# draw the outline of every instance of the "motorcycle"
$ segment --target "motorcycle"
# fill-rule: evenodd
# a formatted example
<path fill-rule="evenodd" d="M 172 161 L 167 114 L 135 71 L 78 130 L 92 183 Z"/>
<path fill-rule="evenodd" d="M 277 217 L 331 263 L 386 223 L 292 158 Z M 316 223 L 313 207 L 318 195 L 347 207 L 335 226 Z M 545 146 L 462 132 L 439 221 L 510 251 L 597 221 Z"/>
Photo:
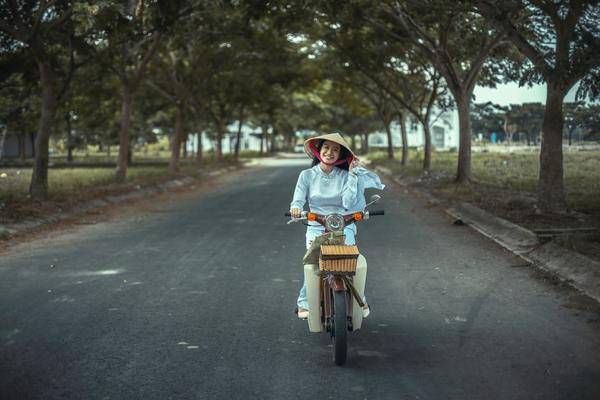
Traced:
<path fill-rule="evenodd" d="M 366 280 L 367 266 L 366 260 L 355 245 L 345 245 L 343 233 L 346 226 L 361 221 L 369 220 L 371 216 L 384 215 L 384 210 L 367 212 L 367 207 L 379 201 L 382 196 L 374 195 L 363 211 L 345 215 L 337 214 L 322 215 L 304 211 L 299 218 L 291 218 L 288 224 L 301 221 L 314 221 L 325 227 L 325 233 L 316 239 L 312 250 L 318 253 L 318 261 L 313 257 L 312 261 L 304 264 L 304 275 L 309 306 L 309 316 L 307 320 L 310 332 L 328 332 L 333 343 L 333 358 L 336 365 L 343 365 L 347 360 L 347 333 L 359 330 L 362 325 L 364 301 L 363 297 Z M 288 211 L 285 216 L 292 216 Z M 305 260 L 311 251 L 310 248 Z"/>

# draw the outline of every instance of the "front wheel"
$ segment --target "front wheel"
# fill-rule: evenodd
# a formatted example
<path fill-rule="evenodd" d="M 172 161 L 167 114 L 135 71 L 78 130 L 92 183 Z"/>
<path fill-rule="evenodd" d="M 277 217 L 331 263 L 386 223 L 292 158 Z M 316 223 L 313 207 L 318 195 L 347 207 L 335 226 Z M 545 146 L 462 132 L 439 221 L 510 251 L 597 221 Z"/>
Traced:
<path fill-rule="evenodd" d="M 334 313 L 332 335 L 334 343 L 334 360 L 337 365 L 342 365 L 346 362 L 347 354 L 347 334 L 348 330 L 347 325 L 347 304 L 346 306 L 347 297 L 345 291 L 334 291 L 333 293 Z"/>

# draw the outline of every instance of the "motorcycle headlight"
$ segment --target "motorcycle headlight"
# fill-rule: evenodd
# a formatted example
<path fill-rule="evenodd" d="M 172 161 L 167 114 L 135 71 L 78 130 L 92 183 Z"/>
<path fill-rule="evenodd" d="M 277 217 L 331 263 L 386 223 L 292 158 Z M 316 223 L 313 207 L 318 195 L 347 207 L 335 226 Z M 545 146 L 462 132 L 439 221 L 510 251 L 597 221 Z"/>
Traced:
<path fill-rule="evenodd" d="M 344 229 L 344 219 L 342 215 L 336 214 L 330 214 L 332 215 L 328 215 L 325 219 L 325 223 L 326 227 L 329 231 L 339 231 Z"/>

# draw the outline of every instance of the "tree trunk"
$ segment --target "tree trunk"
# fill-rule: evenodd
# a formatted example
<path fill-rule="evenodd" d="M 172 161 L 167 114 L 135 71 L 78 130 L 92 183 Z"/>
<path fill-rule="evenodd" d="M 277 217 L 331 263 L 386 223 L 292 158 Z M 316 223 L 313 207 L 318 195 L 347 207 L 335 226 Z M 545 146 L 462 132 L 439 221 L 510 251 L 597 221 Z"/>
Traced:
<path fill-rule="evenodd" d="M 406 127 L 406 121 L 404 113 L 400 113 L 399 116 L 401 133 L 402 143 L 402 152 L 401 165 L 406 166 L 408 162 L 408 143 Z"/>
<path fill-rule="evenodd" d="M 546 104 L 542 129 L 542 141 L 540 155 L 540 160 L 538 188 L 538 203 L 542 212 L 563 211 L 566 207 L 564 192 L 563 177 L 563 166 L 562 133 L 564 120 L 562 107 L 565 91 L 555 87 L 554 82 L 547 82 L 547 95 Z"/>
<path fill-rule="evenodd" d="M 133 100 L 131 90 L 127 82 L 122 82 L 122 111 L 120 123 L 119 142 L 119 151 L 117 161 L 116 172 L 115 179 L 117 183 L 122 183 L 126 180 L 129 157 L 130 136 L 129 133 L 131 109 Z"/>
<path fill-rule="evenodd" d="M 572 138 L 574 129 L 569 129 L 568 132 L 568 146 L 570 147 L 572 144 Z"/>
<path fill-rule="evenodd" d="M 260 141 L 259 155 L 261 155 L 262 156 L 264 152 L 264 133 L 261 132 Z"/>
<path fill-rule="evenodd" d="M 38 60 L 37 62 L 40 75 L 40 83 L 42 87 L 42 108 L 39 123 L 38 133 L 35 143 L 35 155 L 34 166 L 29 191 L 32 198 L 37 200 L 47 198 L 48 192 L 48 172 L 49 150 L 49 140 L 54 121 L 57 104 L 56 97 L 54 91 L 54 77 L 50 66 L 50 62 L 46 60 Z"/>
<path fill-rule="evenodd" d="M 4 155 L 4 149 L 5 141 L 7 134 L 8 129 L 6 125 L 5 124 L 2 135 L 0 139 L 0 161 L 3 157 Z"/>
<path fill-rule="evenodd" d="M 367 133 L 366 133 L 362 136 L 364 136 L 362 150 L 363 150 L 363 154 L 367 155 L 369 151 L 369 147 L 368 138 L 369 134 Z"/>
<path fill-rule="evenodd" d="M 273 125 L 273 130 L 271 134 L 270 147 L 270 153 L 274 153 L 276 150 L 276 140 L 277 130 Z"/>
<path fill-rule="evenodd" d="M 219 132 L 217 133 L 217 137 L 215 140 L 215 150 L 214 155 L 215 153 L 216 160 L 221 161 L 223 156 L 222 145 L 223 138 L 224 132 L 222 131 L 222 127 L 219 127 Z"/>
<path fill-rule="evenodd" d="M 73 148 L 72 141 L 73 143 L 71 124 L 71 119 L 70 114 L 68 111 L 65 115 L 66 124 L 67 130 L 67 161 L 72 163 L 73 159 Z"/>
<path fill-rule="evenodd" d="M 454 96 L 457 103 L 459 116 L 459 147 L 458 162 L 456 180 L 457 183 L 466 183 L 470 182 L 472 177 L 471 172 L 471 140 L 470 117 L 470 94 L 465 94 L 462 96 Z"/>
<path fill-rule="evenodd" d="M 18 149 L 18 153 L 20 162 L 25 162 L 26 158 L 26 139 L 24 135 L 20 134 L 18 136 L 17 134 Z"/>
<path fill-rule="evenodd" d="M 511 146 L 512 142 L 512 133 L 509 125 L 509 121 L 506 115 L 503 118 L 504 123 L 503 124 L 503 128 L 506 136 L 506 140 L 508 145 Z"/>
<path fill-rule="evenodd" d="M 244 117 L 244 106 L 242 105 L 240 109 L 240 113 L 239 117 L 237 135 L 236 133 L 235 153 L 234 158 L 236 162 L 238 161 L 239 157 L 241 138 L 241 134 Z"/>
<path fill-rule="evenodd" d="M 183 135 L 183 127 L 184 113 L 181 107 L 177 107 L 175 119 L 175 128 L 172 140 L 171 141 L 171 157 L 169 165 L 169 170 L 171 173 L 175 173 L 179 171 L 179 164 L 181 148 L 181 144 Z"/>
<path fill-rule="evenodd" d="M 32 148 L 32 158 L 35 158 L 35 141 L 36 137 L 35 132 L 30 132 L 28 136 L 29 136 L 31 148 Z"/>
<path fill-rule="evenodd" d="M 264 148 L 265 142 L 268 132 L 268 127 L 263 125 L 261 128 L 260 148 L 260 155 L 263 155 L 264 153 Z"/>
<path fill-rule="evenodd" d="M 425 141 L 424 150 L 423 171 L 427 173 L 431 170 L 432 147 L 430 127 L 428 121 L 421 121 L 423 127 L 424 141 Z"/>
<path fill-rule="evenodd" d="M 386 131 L 387 139 L 387 158 L 391 160 L 394 159 L 394 153 L 393 148 L 392 135 L 390 127 L 391 122 L 388 118 L 384 118 L 384 126 Z"/>
<path fill-rule="evenodd" d="M 197 134 L 197 143 L 196 156 L 196 160 L 198 164 L 201 164 L 203 160 L 203 136 L 202 132 L 201 132 Z"/>
<path fill-rule="evenodd" d="M 181 143 L 182 157 L 183 159 L 187 159 L 188 155 L 188 151 L 187 147 L 188 141 L 188 134 L 184 132 L 182 132 L 182 139 Z"/>

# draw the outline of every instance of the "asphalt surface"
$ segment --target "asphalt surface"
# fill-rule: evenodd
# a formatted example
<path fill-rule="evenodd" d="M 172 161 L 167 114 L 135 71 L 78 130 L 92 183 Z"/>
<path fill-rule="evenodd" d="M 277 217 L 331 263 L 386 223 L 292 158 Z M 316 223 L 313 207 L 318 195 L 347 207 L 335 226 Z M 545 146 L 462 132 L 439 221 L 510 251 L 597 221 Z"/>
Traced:
<path fill-rule="evenodd" d="M 327 335 L 309 333 L 305 322 L 297 320 L 292 312 L 302 277 L 301 258 L 304 252 L 304 234 L 302 225 L 286 225 L 284 217 L 298 173 L 306 165 L 297 161 L 292 166 L 277 162 L 245 172 L 210 193 L 187 194 L 176 201 L 160 202 L 97 224 L 82 226 L 18 246 L 0 257 L 0 399 L 531 399 L 600 399 L 600 322 L 597 314 L 574 308 L 566 292 L 532 277 L 532 268 L 464 226 L 453 225 L 447 216 L 390 184 L 382 194 L 386 216 L 372 219 L 359 226 L 358 244 L 369 263 L 367 295 L 373 311 L 361 330 L 350 334 L 348 362 L 343 368 L 334 365 Z"/>

